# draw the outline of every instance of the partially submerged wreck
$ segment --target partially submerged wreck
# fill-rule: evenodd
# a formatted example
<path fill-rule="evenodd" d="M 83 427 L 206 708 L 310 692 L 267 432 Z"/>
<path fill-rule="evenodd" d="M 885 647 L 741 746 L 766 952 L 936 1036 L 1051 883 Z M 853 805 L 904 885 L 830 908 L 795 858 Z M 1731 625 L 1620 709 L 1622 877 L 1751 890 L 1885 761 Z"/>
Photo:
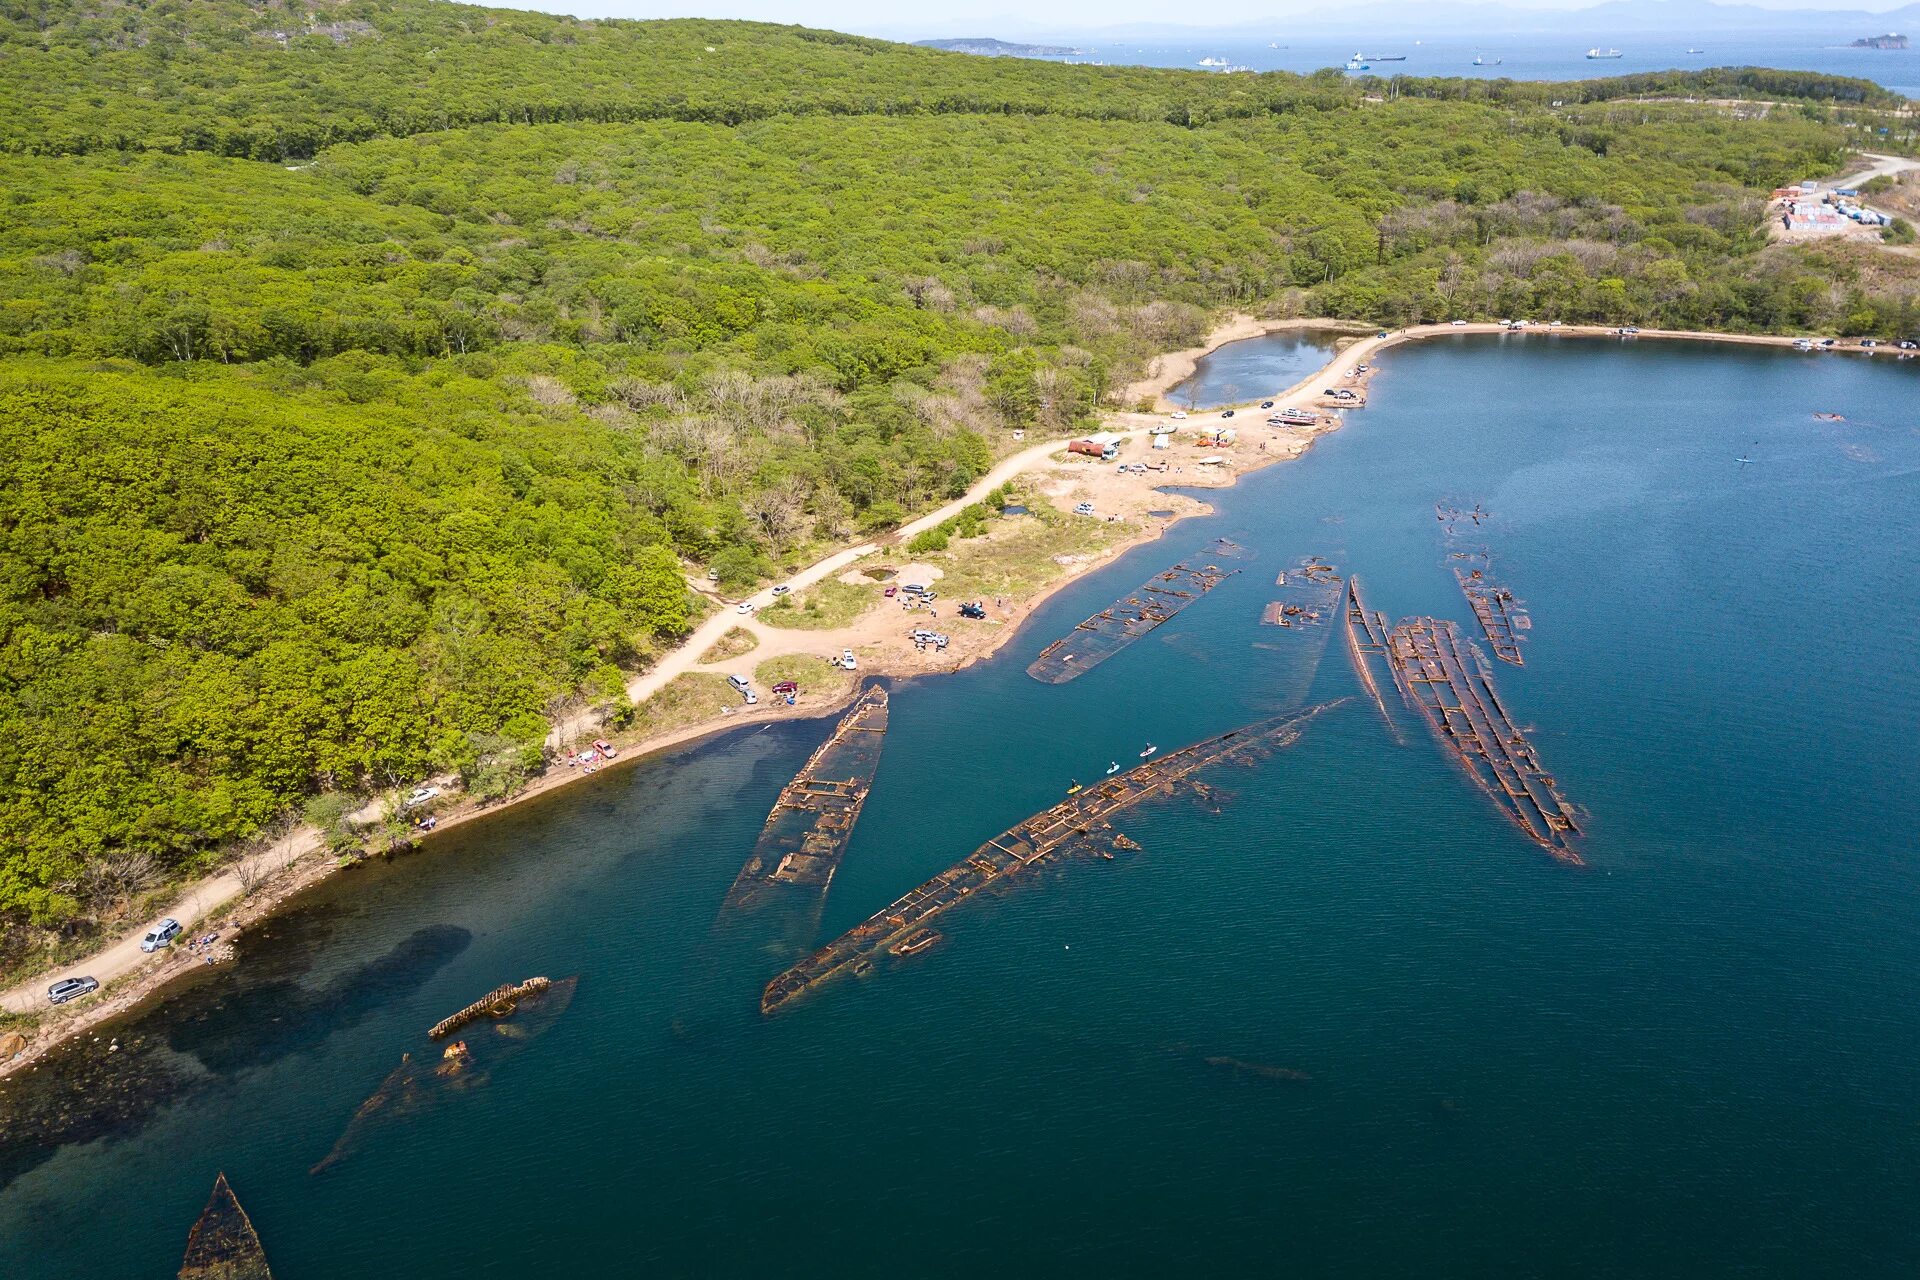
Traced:
<path fill-rule="evenodd" d="M 493 1068 L 513 1056 L 556 1024 L 573 1000 L 580 979 L 571 977 L 550 981 L 543 978 L 499 988 L 436 1026 L 436 1032 L 459 1020 L 454 1029 L 487 1017 L 490 1025 L 440 1050 L 417 1056 L 409 1051 L 358 1107 L 329 1153 L 309 1170 L 315 1176 L 331 1168 L 359 1149 L 370 1130 L 387 1122 L 415 1115 L 449 1098 L 488 1085 Z"/>
<path fill-rule="evenodd" d="M 261 1242 L 222 1171 L 218 1176 L 208 1203 L 191 1230 L 177 1280 L 273 1280 Z"/>
<path fill-rule="evenodd" d="M 1508 588 L 1493 579 L 1489 554 L 1481 551 L 1457 553 L 1455 557 L 1460 562 L 1454 569 L 1454 575 L 1466 597 L 1488 643 L 1497 658 L 1514 666 L 1525 665 L 1520 646 L 1522 634 L 1531 628 L 1531 618 Z"/>
<path fill-rule="evenodd" d="M 1218 560 L 1246 557 L 1246 549 L 1226 539 L 1217 539 L 1196 555 L 1155 576 L 1132 593 L 1076 625 L 1072 631 L 1043 650 L 1028 667 L 1028 675 L 1044 683 L 1061 684 L 1077 678 L 1164 623 L 1240 570 L 1221 569 Z"/>
<path fill-rule="evenodd" d="M 725 907 L 738 908 L 762 902 L 781 885 L 825 892 L 843 857 L 875 775 L 889 723 L 888 690 L 876 683 L 865 690 L 842 718 L 832 735 L 820 746 L 782 790 L 770 812 L 752 852 L 725 898 Z"/>
<path fill-rule="evenodd" d="M 1065 800 L 987 841 L 961 862 L 913 890 L 771 980 L 763 991 L 762 1013 L 769 1013 L 823 982 L 845 972 L 866 973 L 883 952 L 909 956 L 938 940 L 939 935 L 927 928 L 932 918 L 977 892 L 1047 860 L 1077 853 L 1097 854 L 1117 843 L 1107 819 L 1149 798 L 1169 795 L 1201 769 L 1229 762 L 1250 762 L 1296 742 L 1304 726 L 1328 706 L 1271 718 L 1167 754 L 1083 788 Z"/>

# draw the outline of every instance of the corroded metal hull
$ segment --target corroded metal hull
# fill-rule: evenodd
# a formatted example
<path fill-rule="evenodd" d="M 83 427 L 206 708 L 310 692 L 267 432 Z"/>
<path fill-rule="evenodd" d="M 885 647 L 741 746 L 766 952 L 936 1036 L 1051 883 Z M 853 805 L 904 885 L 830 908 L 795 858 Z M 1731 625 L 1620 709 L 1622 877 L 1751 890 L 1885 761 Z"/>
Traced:
<path fill-rule="evenodd" d="M 726 897 L 725 907 L 736 908 L 760 902 L 779 885 L 812 888 L 824 893 L 840 863 L 876 773 L 889 720 L 889 696 L 884 686 L 869 686 L 843 717 L 832 735 L 815 752 L 781 792 L 750 855 Z"/>
<path fill-rule="evenodd" d="M 973 894 L 1048 859 L 1096 847 L 1108 819 L 1150 797 L 1167 795 L 1201 769 L 1230 761 L 1251 761 L 1294 742 L 1306 723 L 1328 707 L 1319 707 L 1295 714 L 1271 718 L 1170 753 L 1099 782 L 986 842 L 961 862 L 907 894 L 774 978 L 763 991 L 762 1012 L 771 1012 L 814 987 L 842 973 L 870 968 L 877 957 L 928 924 L 932 918 Z"/>
<path fill-rule="evenodd" d="M 1223 538 L 1206 546 L 1200 555 L 1183 560 L 1100 612 L 1082 621 L 1068 634 L 1047 647 L 1027 668 L 1029 676 L 1046 683 L 1061 684 L 1075 679 L 1174 617 L 1183 609 L 1239 571 L 1222 569 L 1215 561 L 1246 556 L 1245 549 Z"/>
<path fill-rule="evenodd" d="M 1439 739 L 1451 748 L 1474 782 L 1536 843 L 1558 860 L 1573 865 L 1585 864 L 1574 840 L 1581 834 L 1573 807 L 1557 792 L 1555 781 L 1544 769 L 1533 746 L 1513 722 L 1493 686 L 1490 665 L 1476 646 L 1461 640 L 1454 622 L 1423 617 L 1400 622 L 1388 636 L 1387 653 L 1396 682 L 1407 702 L 1421 712 Z"/>
<path fill-rule="evenodd" d="M 178 1276 L 179 1280 L 273 1280 L 262 1244 L 250 1220 L 221 1172 L 218 1177 L 207 1205 L 192 1229 Z"/>

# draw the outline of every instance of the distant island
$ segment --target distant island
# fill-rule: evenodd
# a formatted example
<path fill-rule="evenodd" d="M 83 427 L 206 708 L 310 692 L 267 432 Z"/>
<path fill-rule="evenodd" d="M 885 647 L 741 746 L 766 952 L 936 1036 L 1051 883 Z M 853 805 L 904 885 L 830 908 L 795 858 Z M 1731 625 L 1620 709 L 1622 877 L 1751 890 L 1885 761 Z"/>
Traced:
<path fill-rule="evenodd" d="M 1878 36 L 1861 38 L 1851 41 L 1848 47 L 1855 48 L 1866 48 L 1886 50 L 1904 50 L 1909 48 L 1909 39 L 1905 35 L 1890 33 Z"/>
<path fill-rule="evenodd" d="M 915 42 L 918 46 L 985 56 L 1054 57 L 1079 55 L 1081 51 L 1073 47 L 1009 42 L 993 38 L 958 38 L 954 39 L 934 39 Z"/>

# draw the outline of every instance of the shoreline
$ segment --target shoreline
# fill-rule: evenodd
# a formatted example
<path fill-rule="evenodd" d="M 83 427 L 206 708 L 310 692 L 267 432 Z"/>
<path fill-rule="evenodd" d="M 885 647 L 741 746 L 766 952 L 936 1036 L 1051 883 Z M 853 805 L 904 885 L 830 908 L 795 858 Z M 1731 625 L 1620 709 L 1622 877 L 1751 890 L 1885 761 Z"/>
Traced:
<path fill-rule="evenodd" d="M 1179 407 L 1166 400 L 1167 392 L 1192 377 L 1200 360 L 1227 345 L 1291 330 L 1316 330 L 1356 338 L 1379 332 L 1378 326 L 1327 318 L 1258 319 L 1245 313 L 1231 317 L 1208 333 L 1200 345 L 1156 356 L 1149 362 L 1146 376 L 1128 385 L 1122 393 L 1123 408 L 1134 406 L 1142 399 L 1153 399 L 1155 413 L 1168 413 Z"/>
<path fill-rule="evenodd" d="M 1532 326 L 1516 332 L 1492 322 L 1428 325 L 1385 331 L 1366 325 L 1367 337 L 1347 322 L 1304 320 L 1262 321 L 1245 315 L 1231 318 L 1208 334 L 1208 345 L 1154 358 L 1150 377 L 1128 387 L 1128 403 L 1136 403 L 1150 385 L 1165 384 L 1151 393 L 1164 406 L 1164 391 L 1188 378 L 1199 358 L 1229 343 L 1295 328 L 1321 328 L 1356 335 L 1318 371 L 1269 396 L 1277 407 L 1316 407 L 1318 386 L 1333 380 L 1364 388 L 1355 366 L 1393 347 L 1443 336 L 1577 337 L 1622 340 L 1613 326 Z M 999 652 L 1037 609 L 1057 592 L 1141 545 L 1157 540 L 1189 516 L 1209 514 L 1213 507 L 1196 498 L 1194 507 L 1126 536 L 1012 604 L 1001 628 L 978 649 L 932 669 L 905 670 L 882 663 L 852 680 L 848 689 L 798 708 L 770 705 L 680 727 L 620 745 L 620 756 L 594 773 L 618 769 L 741 726 L 832 716 L 851 702 L 869 675 L 901 680 L 960 671 Z M 178 913 L 190 932 L 217 929 L 224 945 L 344 868 L 310 837 L 289 850 L 280 872 L 253 894 L 241 895 L 230 870 L 183 887 Z M 172 947 L 154 960 L 104 980 L 99 997 L 30 1030 L 25 1048 L 0 1063 L 0 1080 L 24 1070 L 69 1040 L 142 1006 L 173 980 L 197 969 L 199 959 Z M 963 497 L 878 539 L 831 553 L 783 581 L 806 584 L 818 581 L 875 552 L 894 547 L 1000 484 L 1045 463 L 1068 443 L 1064 439 L 1030 447 L 1002 460 Z M 1242 476 L 1304 455 L 1318 438 L 1346 424 L 1337 416 L 1332 423 L 1279 437 L 1287 447 L 1240 454 L 1232 467 L 1182 480 L 1156 479 L 1149 488 L 1228 488 Z M 498 813 L 589 776 L 557 762 L 504 802 L 459 804 L 438 815 L 438 828 L 404 852 L 429 852 L 440 830 L 448 830 Z M 731 610 L 719 609 L 652 669 L 629 683 L 630 690 L 656 691 L 677 675 L 694 668 L 715 639 L 732 625 Z M 139 930 L 104 946 L 86 961 L 58 966 L 17 985 L 6 993 L 8 1011 L 43 1017 L 55 1011 L 41 1004 L 18 1010 L 18 998 L 44 1000 L 45 985 L 66 974 L 83 973 L 110 955 L 138 949 Z M 1643 330 L 1635 337 L 1788 348 L 1804 338 L 1787 335 L 1718 334 L 1702 331 Z M 1117 410 L 1106 414 L 1107 424 L 1131 442 L 1166 420 L 1167 408 L 1151 414 Z M 231 881 L 231 892 L 199 909 L 199 898 L 216 895 Z M 1831 350 L 1870 355 L 1857 341 Z M 1222 406 L 1203 412 L 1217 417 Z"/>

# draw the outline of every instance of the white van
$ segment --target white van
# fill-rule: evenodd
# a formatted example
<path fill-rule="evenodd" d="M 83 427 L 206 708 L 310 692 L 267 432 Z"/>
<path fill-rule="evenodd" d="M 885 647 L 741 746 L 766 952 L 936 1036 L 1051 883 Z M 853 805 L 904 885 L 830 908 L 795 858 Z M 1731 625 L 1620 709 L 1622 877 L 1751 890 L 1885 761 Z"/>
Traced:
<path fill-rule="evenodd" d="M 168 946 L 182 933 L 182 927 L 178 921 L 170 917 L 164 919 L 144 936 L 141 945 L 142 952 L 152 953 Z"/>

